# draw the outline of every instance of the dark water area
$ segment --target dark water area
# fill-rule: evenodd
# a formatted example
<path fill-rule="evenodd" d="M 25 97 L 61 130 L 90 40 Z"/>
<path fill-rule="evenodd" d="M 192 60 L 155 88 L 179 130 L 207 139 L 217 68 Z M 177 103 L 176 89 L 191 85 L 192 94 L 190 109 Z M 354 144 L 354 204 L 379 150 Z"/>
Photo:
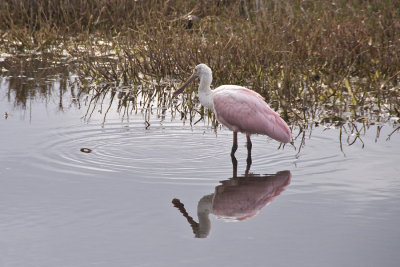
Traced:
<path fill-rule="evenodd" d="M 73 71 L 61 63 L 21 72 L 11 71 L 4 61 L 0 84 L 0 266 L 248 266 L 398 266 L 400 259 L 400 175 L 400 136 L 394 123 L 377 123 L 366 127 L 360 121 L 352 124 L 359 132 L 346 132 L 346 128 L 319 126 L 300 131 L 297 126 L 292 130 L 296 138 L 294 144 L 279 148 L 279 143 L 264 136 L 253 136 L 252 166 L 246 164 L 247 153 L 244 135 L 239 135 L 239 148 L 236 154 L 238 163 L 236 173 L 230 157 L 233 133 L 220 126 L 216 129 L 205 119 L 193 125 L 170 112 L 169 107 L 155 107 L 151 113 L 140 107 L 128 117 L 118 111 L 118 102 L 112 103 L 104 123 L 104 109 L 95 108 L 89 120 L 86 116 L 90 95 L 79 95 L 79 84 Z M 104 102 L 107 110 L 112 95 L 105 95 Z"/>

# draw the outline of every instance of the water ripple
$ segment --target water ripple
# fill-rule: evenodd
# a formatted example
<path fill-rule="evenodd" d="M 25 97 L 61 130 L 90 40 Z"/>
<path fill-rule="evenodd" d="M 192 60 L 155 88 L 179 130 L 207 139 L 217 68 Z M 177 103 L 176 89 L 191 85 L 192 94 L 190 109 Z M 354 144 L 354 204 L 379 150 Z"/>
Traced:
<path fill-rule="evenodd" d="M 212 157 L 219 157 L 227 151 L 214 149 L 222 144 L 223 140 L 217 138 L 212 132 L 204 133 L 204 128 L 194 128 L 178 126 L 172 123 L 168 125 L 153 126 L 148 131 L 144 128 L 142 123 L 130 123 L 127 127 L 119 123 L 109 123 L 104 129 L 97 124 L 77 124 L 64 127 L 59 127 L 49 131 L 46 136 L 41 142 L 36 144 L 37 149 L 32 155 L 33 161 L 29 163 L 35 167 L 52 172 L 86 175 L 94 175 L 98 172 L 107 172 L 112 173 L 127 172 L 136 179 L 146 179 L 155 178 L 176 179 L 174 175 L 179 172 L 179 180 L 210 180 L 201 176 L 203 169 L 196 167 L 205 161 L 212 161 Z M 209 172 L 221 172 L 218 165 L 207 168 Z M 92 153 L 82 153 L 80 148 L 89 148 Z"/>

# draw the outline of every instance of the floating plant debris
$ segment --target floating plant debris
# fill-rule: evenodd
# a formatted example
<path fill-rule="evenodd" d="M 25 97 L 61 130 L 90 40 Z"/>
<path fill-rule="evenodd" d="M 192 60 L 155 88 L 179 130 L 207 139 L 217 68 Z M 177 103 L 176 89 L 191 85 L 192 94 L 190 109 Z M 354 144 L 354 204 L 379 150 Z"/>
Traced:
<path fill-rule="evenodd" d="M 92 149 L 88 148 L 81 148 L 80 151 L 84 153 L 91 153 L 92 151 Z"/>

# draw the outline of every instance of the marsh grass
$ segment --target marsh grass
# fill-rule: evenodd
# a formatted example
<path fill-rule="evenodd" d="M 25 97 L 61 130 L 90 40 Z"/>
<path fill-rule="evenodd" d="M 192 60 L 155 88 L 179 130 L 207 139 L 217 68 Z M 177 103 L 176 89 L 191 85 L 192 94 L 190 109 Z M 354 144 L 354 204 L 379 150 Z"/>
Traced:
<path fill-rule="evenodd" d="M 387 0 L 383 1 L 302 1 L 298 0 L 280 1 L 193 1 L 175 0 L 167 1 L 89 0 L 83 1 L 7 0 L 0 3 L 1 50 L 11 54 L 39 52 L 67 55 L 75 64 L 80 80 L 80 94 L 90 95 L 88 115 L 94 110 L 96 105 L 104 103 L 105 95 L 111 96 L 111 101 L 119 101 L 118 110 L 126 116 L 137 109 L 168 108 L 183 119 L 189 119 L 193 124 L 197 115 L 216 124 L 213 114 L 201 108 L 195 97 L 195 86 L 178 102 L 171 99 L 171 93 L 192 71 L 193 67 L 199 63 L 207 63 L 213 70 L 215 87 L 222 84 L 237 84 L 247 86 L 263 95 L 272 108 L 276 110 L 294 127 L 306 128 L 315 125 L 337 126 L 358 121 L 368 125 L 388 121 L 398 125 L 400 98 L 400 2 Z"/>

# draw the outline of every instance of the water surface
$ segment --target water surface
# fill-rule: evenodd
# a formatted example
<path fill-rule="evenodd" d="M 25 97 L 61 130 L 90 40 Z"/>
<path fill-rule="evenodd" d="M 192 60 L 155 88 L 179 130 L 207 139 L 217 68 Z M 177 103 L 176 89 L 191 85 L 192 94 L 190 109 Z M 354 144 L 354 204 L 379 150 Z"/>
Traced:
<path fill-rule="evenodd" d="M 230 155 L 232 133 L 221 127 L 215 129 L 206 121 L 191 125 L 167 113 L 161 117 L 155 112 L 147 117 L 140 112 L 130 115 L 129 121 L 123 120 L 114 103 L 103 125 L 104 113 L 100 114 L 97 107 L 90 120 L 83 119 L 88 105 L 76 100 L 70 85 L 57 76 L 48 81 L 51 90 L 45 92 L 30 87 L 27 97 L 17 98 L 18 87 L 31 86 L 28 76 L 19 80 L 7 74 L 1 79 L 0 100 L 0 211 L 0 266 L 248 266 L 398 266 L 400 245 L 400 164 L 400 135 L 396 132 L 386 141 L 396 126 L 388 124 L 371 126 L 361 134 L 362 141 L 340 143 L 340 128 L 315 127 L 305 133 L 305 144 L 299 152 L 300 138 L 295 140 L 295 146 L 287 145 L 279 150 L 277 142 L 262 136 L 253 136 L 252 164 L 246 175 L 246 157 L 245 136 L 239 135 L 237 176 L 234 172 Z M 91 153 L 80 152 L 81 148 L 89 148 Z M 171 202 L 179 199 L 180 209 Z M 295 136 L 300 129 L 294 128 Z M 144 122 L 149 119 L 150 126 Z"/>

